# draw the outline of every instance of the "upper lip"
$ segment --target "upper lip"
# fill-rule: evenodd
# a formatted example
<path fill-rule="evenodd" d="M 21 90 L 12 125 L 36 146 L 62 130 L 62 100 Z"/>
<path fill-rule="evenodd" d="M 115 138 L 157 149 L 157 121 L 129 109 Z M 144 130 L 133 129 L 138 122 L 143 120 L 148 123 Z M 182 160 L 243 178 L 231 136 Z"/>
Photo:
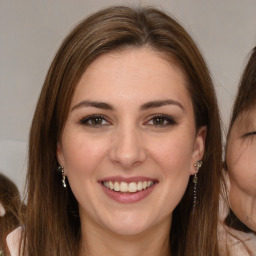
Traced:
<path fill-rule="evenodd" d="M 110 181 L 124 182 L 129 183 L 133 182 L 146 181 L 152 181 L 156 182 L 158 180 L 153 178 L 141 176 L 128 177 L 116 176 L 109 176 L 111 177 L 107 177 L 99 180 L 99 182 Z"/>

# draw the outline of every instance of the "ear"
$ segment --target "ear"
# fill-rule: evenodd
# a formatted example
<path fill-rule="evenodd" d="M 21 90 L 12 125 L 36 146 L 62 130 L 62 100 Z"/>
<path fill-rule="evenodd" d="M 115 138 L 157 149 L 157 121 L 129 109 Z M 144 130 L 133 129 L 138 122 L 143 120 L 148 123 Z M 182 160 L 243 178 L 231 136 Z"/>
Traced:
<path fill-rule="evenodd" d="M 0 202 L 0 217 L 4 216 L 6 213 L 6 211 L 2 204 Z"/>
<path fill-rule="evenodd" d="M 57 158 L 59 165 L 64 167 L 65 163 L 64 165 L 64 158 L 63 153 L 62 146 L 61 142 L 58 142 L 57 145 L 57 151 L 56 149 Z"/>
<path fill-rule="evenodd" d="M 195 165 L 195 163 L 203 158 L 205 147 L 205 140 L 207 132 L 207 127 L 205 126 L 203 126 L 198 129 L 195 140 L 194 147 L 192 154 L 192 160 L 190 170 L 190 174 L 193 175 L 196 173 L 197 173 L 197 171 L 194 165 Z"/>
<path fill-rule="evenodd" d="M 229 195 L 230 189 L 230 179 L 229 172 L 227 170 L 223 170 L 223 174 L 226 187 L 227 192 Z"/>

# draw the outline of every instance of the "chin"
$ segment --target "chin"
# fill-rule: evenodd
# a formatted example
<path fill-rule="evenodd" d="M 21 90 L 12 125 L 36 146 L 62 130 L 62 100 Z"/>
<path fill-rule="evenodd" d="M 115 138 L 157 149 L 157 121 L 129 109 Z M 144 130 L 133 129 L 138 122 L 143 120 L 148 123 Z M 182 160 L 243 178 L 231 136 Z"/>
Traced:
<path fill-rule="evenodd" d="M 110 227 L 111 231 L 116 234 L 118 235 L 125 236 L 135 236 L 139 235 L 148 230 L 148 227 L 143 226 L 139 225 L 137 225 L 134 223 L 133 225 L 129 225 L 117 226 Z"/>
<path fill-rule="evenodd" d="M 119 235 L 128 236 L 138 235 L 150 229 L 151 225 L 146 219 L 145 216 L 132 216 L 122 215 L 122 214 L 118 217 L 113 217 L 112 221 L 108 223 L 105 223 L 106 228 L 110 230 L 112 232 Z"/>
<path fill-rule="evenodd" d="M 254 218 L 254 219 L 249 222 L 251 223 L 247 223 L 250 225 L 246 225 L 253 231 L 256 232 L 256 218 Z"/>

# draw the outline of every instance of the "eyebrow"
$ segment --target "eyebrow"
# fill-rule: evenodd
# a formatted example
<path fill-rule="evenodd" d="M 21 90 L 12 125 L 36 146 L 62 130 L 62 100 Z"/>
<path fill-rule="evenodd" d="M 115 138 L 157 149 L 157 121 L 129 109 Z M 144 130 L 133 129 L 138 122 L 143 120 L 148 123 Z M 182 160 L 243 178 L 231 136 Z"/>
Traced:
<path fill-rule="evenodd" d="M 154 101 L 148 102 L 144 104 L 140 107 L 140 110 L 145 110 L 153 108 L 161 107 L 167 105 L 175 105 L 179 107 L 183 110 L 184 110 L 184 109 L 183 105 L 179 102 L 171 99 L 168 99 L 164 100 Z"/>
<path fill-rule="evenodd" d="M 93 101 L 86 100 L 82 101 L 76 105 L 72 107 L 71 111 L 72 111 L 78 108 L 83 107 L 93 107 L 101 109 L 110 110 L 114 110 L 114 107 L 111 105 L 107 103 L 94 101 Z"/>
<path fill-rule="evenodd" d="M 168 99 L 164 100 L 151 101 L 146 103 L 140 106 L 140 110 L 145 110 L 149 109 L 156 108 L 168 105 L 175 105 L 179 107 L 183 110 L 185 110 L 184 109 L 183 105 L 179 102 L 174 100 Z M 85 101 L 82 101 L 76 105 L 72 107 L 71 111 L 72 111 L 78 108 L 85 107 L 93 107 L 101 109 L 110 110 L 115 110 L 115 109 L 111 104 L 103 102 L 93 101 L 87 100 L 83 100 Z"/>

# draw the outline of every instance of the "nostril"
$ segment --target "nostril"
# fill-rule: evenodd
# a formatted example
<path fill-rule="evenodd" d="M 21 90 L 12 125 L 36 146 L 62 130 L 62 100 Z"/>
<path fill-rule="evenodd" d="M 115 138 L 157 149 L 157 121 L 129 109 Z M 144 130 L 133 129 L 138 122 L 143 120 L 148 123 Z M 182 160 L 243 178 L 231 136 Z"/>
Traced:
<path fill-rule="evenodd" d="M 143 135 L 140 130 L 135 127 L 137 127 L 135 121 L 128 117 L 122 120 L 124 120 L 118 127 L 113 135 L 110 146 L 110 158 L 113 163 L 121 165 L 123 169 L 128 169 L 139 165 L 145 161 L 146 157 L 146 153 L 143 139 Z"/>

